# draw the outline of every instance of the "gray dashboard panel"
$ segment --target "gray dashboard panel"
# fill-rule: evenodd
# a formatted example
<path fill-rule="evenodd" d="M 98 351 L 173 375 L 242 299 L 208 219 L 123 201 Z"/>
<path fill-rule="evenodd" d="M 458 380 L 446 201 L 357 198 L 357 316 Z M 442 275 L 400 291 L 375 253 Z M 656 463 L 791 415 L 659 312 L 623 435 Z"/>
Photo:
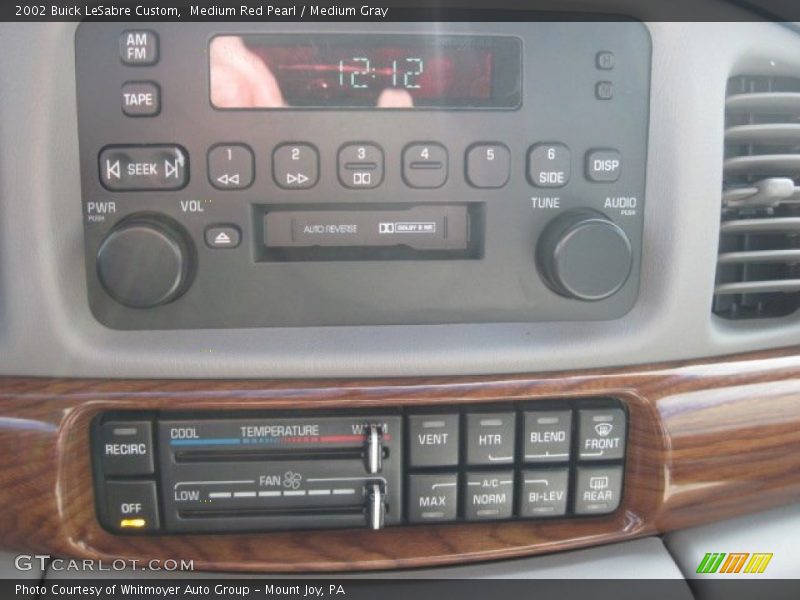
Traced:
<path fill-rule="evenodd" d="M 741 324 L 722 323 L 710 315 L 717 243 L 721 174 L 724 89 L 728 75 L 744 72 L 800 73 L 800 36 L 776 23 L 650 23 L 653 57 L 644 247 L 639 300 L 625 317 L 608 322 L 466 324 L 411 326 L 280 328 L 214 331 L 128 332 L 109 330 L 96 321 L 88 309 L 83 254 L 73 48 L 75 25 L 66 23 L 0 24 L 0 78 L 4 83 L 0 124 L 0 373 L 18 375 L 137 377 L 303 377 L 527 372 L 629 364 L 721 354 L 793 344 L 800 340 L 800 317 Z"/>
<path fill-rule="evenodd" d="M 795 504 L 777 509 L 671 533 L 665 537 L 665 544 L 687 578 L 697 580 L 724 580 L 726 575 L 722 573 L 710 574 L 697 574 L 696 569 L 707 552 L 764 552 L 773 554 L 764 572 L 756 575 L 741 575 L 750 578 L 800 580 L 800 558 L 796 550 L 796 541 L 800 533 L 800 505 Z"/>

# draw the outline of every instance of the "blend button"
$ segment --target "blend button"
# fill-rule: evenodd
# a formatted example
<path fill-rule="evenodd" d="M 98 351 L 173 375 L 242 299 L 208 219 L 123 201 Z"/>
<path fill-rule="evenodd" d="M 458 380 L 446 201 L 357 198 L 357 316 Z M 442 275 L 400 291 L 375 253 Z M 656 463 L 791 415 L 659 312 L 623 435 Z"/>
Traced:
<path fill-rule="evenodd" d="M 572 412 L 568 411 L 538 411 L 526 412 L 524 416 L 524 458 L 526 462 L 564 462 L 569 460 L 570 451 Z"/>

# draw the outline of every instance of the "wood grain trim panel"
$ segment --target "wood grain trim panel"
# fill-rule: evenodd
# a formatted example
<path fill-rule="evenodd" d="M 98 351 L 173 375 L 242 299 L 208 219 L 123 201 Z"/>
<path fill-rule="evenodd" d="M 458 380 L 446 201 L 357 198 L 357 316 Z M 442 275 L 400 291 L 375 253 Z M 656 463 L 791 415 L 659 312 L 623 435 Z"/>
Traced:
<path fill-rule="evenodd" d="M 429 566 L 522 556 L 623 540 L 699 524 L 795 501 L 800 497 L 800 348 L 708 360 L 615 369 L 517 376 L 455 377 L 385 380 L 243 381 L 123 380 L 0 378 L 0 507 L 0 544 L 10 549 L 56 555 L 106 559 L 193 559 L 196 569 L 235 571 L 337 571 Z M 116 536 L 106 532 L 96 522 L 89 456 L 89 422 L 104 410 L 259 409 L 293 409 L 430 405 L 586 397 L 611 395 L 626 402 L 631 413 L 625 489 L 621 509 L 609 517 L 388 528 L 378 532 L 356 530 L 217 535 Z"/>

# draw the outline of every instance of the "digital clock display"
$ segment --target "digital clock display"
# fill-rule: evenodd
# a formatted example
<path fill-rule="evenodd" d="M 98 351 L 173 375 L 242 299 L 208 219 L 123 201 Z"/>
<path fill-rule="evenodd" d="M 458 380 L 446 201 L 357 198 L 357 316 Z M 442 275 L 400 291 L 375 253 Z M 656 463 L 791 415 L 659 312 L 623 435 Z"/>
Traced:
<path fill-rule="evenodd" d="M 437 108 L 516 108 L 521 102 L 521 44 L 517 38 L 485 36 L 395 35 L 219 35 L 212 40 L 209 48 L 211 104 L 219 109 L 342 108 L 390 108 L 394 109 Z"/>

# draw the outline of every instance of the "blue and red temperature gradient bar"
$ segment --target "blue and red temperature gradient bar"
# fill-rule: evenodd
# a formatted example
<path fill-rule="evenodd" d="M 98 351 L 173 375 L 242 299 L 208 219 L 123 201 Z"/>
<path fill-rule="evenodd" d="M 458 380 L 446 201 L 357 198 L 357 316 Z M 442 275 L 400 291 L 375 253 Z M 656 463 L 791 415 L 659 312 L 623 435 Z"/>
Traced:
<path fill-rule="evenodd" d="M 357 434 L 341 434 L 339 435 L 305 436 L 271 437 L 245 438 L 200 438 L 171 440 L 169 444 L 173 446 L 230 445 L 252 445 L 293 444 L 339 444 L 346 443 L 357 444 L 365 442 L 365 436 Z M 391 434 L 384 434 L 383 438 L 386 442 L 391 441 Z"/>

